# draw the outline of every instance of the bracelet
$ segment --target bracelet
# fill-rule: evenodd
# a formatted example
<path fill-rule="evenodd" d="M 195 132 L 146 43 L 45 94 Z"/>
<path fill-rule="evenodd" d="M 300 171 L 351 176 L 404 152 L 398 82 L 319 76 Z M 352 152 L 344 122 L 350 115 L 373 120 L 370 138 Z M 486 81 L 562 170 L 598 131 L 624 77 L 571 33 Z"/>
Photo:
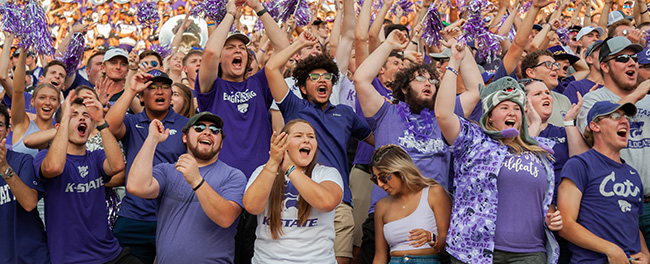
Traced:
<path fill-rule="evenodd" d="M 211 23 L 207 23 L 207 25 L 208 27 L 213 26 L 217 25 L 216 24 L 215 22 L 209 22 Z"/>
<path fill-rule="evenodd" d="M 264 53 L 266 53 L 266 51 L 261 48 L 259 50 L 263 52 Z"/>
<path fill-rule="evenodd" d="M 411 43 L 415 45 L 419 45 L 418 42 L 411 40 Z"/>
<path fill-rule="evenodd" d="M 648 9 L 644 10 L 646 11 L 640 12 L 640 14 L 644 14 L 648 12 Z"/>
<path fill-rule="evenodd" d="M 99 131 L 103 130 L 104 129 L 109 127 L 109 123 L 105 121 L 104 124 L 100 125 L 99 125 L 95 128 Z"/>
<path fill-rule="evenodd" d="M 566 126 L 575 126 L 575 120 L 565 120 L 564 122 L 563 120 L 563 125 Z"/>
<path fill-rule="evenodd" d="M 228 11 L 227 14 L 229 14 L 233 16 L 233 18 L 236 18 L 235 12 L 233 11 Z"/>
<path fill-rule="evenodd" d="M 261 11 L 256 12 L 257 16 L 260 17 L 264 14 L 268 12 L 268 10 L 265 6 L 264 9 L 260 10 Z"/>
<path fill-rule="evenodd" d="M 284 174 L 285 177 L 289 177 L 290 173 L 294 171 L 296 169 L 295 165 L 292 165 Z"/>
<path fill-rule="evenodd" d="M 450 71 L 456 75 L 460 74 L 458 72 L 458 71 L 453 68 L 449 66 L 447 66 L 446 69 Z"/>
<path fill-rule="evenodd" d="M 137 66 L 135 67 L 129 67 L 128 66 L 129 70 L 136 71 L 140 68 Z"/>
<path fill-rule="evenodd" d="M 195 191 L 199 189 L 205 181 L 204 177 L 201 182 L 195 187 L 194 186 L 193 191 Z"/>

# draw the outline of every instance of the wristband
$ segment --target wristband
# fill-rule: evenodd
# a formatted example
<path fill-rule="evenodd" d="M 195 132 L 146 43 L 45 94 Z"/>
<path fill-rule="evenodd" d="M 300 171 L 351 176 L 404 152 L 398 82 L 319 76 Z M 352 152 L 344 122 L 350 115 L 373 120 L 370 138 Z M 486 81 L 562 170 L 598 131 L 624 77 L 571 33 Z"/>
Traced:
<path fill-rule="evenodd" d="M 458 71 L 449 66 L 447 66 L 446 69 L 450 71 L 456 75 L 460 74 L 458 72 Z"/>
<path fill-rule="evenodd" d="M 229 14 L 233 16 L 233 18 L 236 18 L 235 12 L 233 11 L 228 11 L 227 14 Z"/>
<path fill-rule="evenodd" d="M 646 11 L 640 12 L 640 14 L 644 14 L 648 12 L 648 9 L 644 10 Z"/>
<path fill-rule="evenodd" d="M 209 22 L 211 23 L 207 23 L 207 25 L 208 27 L 213 26 L 217 25 L 216 24 L 215 22 Z"/>
<path fill-rule="evenodd" d="M 205 181 L 204 177 L 201 182 L 195 187 L 194 186 L 193 191 L 195 191 L 199 189 Z"/>
<path fill-rule="evenodd" d="M 265 6 L 264 9 L 260 10 L 261 11 L 256 12 L 257 16 L 260 17 L 264 14 L 268 12 L 268 10 Z"/>
<path fill-rule="evenodd" d="M 295 165 L 292 165 L 284 174 L 285 177 L 289 177 L 290 173 L 294 171 L 296 169 Z"/>
<path fill-rule="evenodd" d="M 418 42 L 411 40 L 411 43 L 415 44 L 413 45 L 418 45 Z"/>
<path fill-rule="evenodd" d="M 564 122 L 563 120 L 563 125 L 566 126 L 575 126 L 575 120 L 568 120 L 570 121 L 565 120 Z"/>
<path fill-rule="evenodd" d="M 105 121 L 104 124 L 100 125 L 99 125 L 95 128 L 99 131 L 103 130 L 104 129 L 109 127 L 109 123 Z"/>
<path fill-rule="evenodd" d="M 263 53 L 267 52 L 261 48 L 259 50 L 263 52 Z"/>

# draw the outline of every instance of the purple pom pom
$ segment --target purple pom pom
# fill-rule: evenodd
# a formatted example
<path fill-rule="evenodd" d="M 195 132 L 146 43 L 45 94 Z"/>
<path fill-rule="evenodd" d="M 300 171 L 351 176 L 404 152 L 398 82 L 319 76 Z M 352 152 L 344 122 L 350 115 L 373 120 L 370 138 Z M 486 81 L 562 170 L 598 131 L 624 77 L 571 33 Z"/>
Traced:
<path fill-rule="evenodd" d="M 529 9 L 532 5 L 532 2 L 534 1 L 529 1 L 525 3 L 520 7 L 519 12 L 519 14 L 525 14 Z"/>
<path fill-rule="evenodd" d="M 375 0 L 372 2 L 373 4 L 371 11 L 371 17 L 370 24 L 372 25 L 373 22 L 376 17 L 376 13 L 380 10 L 384 3 L 384 1 L 382 0 Z M 356 5 L 356 13 L 357 15 L 360 13 L 362 6 L 364 2 L 363 0 L 357 0 Z"/>
<path fill-rule="evenodd" d="M 285 22 L 293 15 L 295 14 L 296 26 L 301 27 L 308 25 L 311 20 L 312 13 L 309 9 L 309 3 L 305 0 L 287 0 L 283 1 L 280 1 L 276 4 L 281 6 L 277 20 Z"/>
<path fill-rule="evenodd" d="M 392 14 L 396 15 L 397 13 L 397 6 L 398 6 L 404 11 L 404 15 L 414 12 L 413 5 L 414 4 L 410 1 L 408 0 L 398 0 L 393 6 L 390 11 Z"/>
<path fill-rule="evenodd" d="M 463 28 L 464 33 L 459 37 L 459 42 L 466 44 L 474 40 L 475 47 L 478 51 L 479 58 L 485 59 L 486 63 L 491 63 L 494 58 L 498 58 L 501 50 L 499 43 L 503 37 L 492 33 L 485 28 L 483 24 L 483 20 L 481 14 L 481 10 L 486 10 L 489 5 L 485 0 L 472 0 L 469 4 L 463 7 L 468 14 L 466 22 Z"/>
<path fill-rule="evenodd" d="M 21 42 L 19 46 L 24 48 L 37 54 L 52 55 L 55 51 L 51 41 L 52 37 L 47 22 L 45 13 L 41 5 L 36 1 L 30 1 L 25 8 L 25 17 L 26 25 L 25 29 L 26 31 L 22 36 Z"/>
<path fill-rule="evenodd" d="M 69 45 L 68 46 L 62 59 L 66 66 L 66 70 L 68 77 L 75 73 L 80 63 L 82 62 L 84 53 L 84 48 L 85 42 L 83 33 L 77 32 L 73 36 Z"/>
<path fill-rule="evenodd" d="M 168 46 L 164 46 L 156 44 L 152 44 L 154 45 L 151 45 L 150 50 L 151 50 L 157 53 L 163 58 L 165 58 L 171 54 L 171 50 Z"/>
<path fill-rule="evenodd" d="M 422 38 L 428 46 L 438 45 L 443 38 L 441 33 L 444 28 L 441 18 L 441 16 L 438 11 L 434 4 L 431 4 L 423 20 Z"/>
<path fill-rule="evenodd" d="M 23 14 L 23 10 L 18 6 L 12 3 L 8 2 L 4 5 L 0 6 L 0 15 L 2 15 L 2 19 L 0 21 L 3 31 L 14 34 L 15 35 L 19 35 L 24 32 L 26 25 L 24 24 L 25 20 Z"/>
<path fill-rule="evenodd" d="M 567 29 L 562 27 L 561 27 L 557 29 L 556 33 L 558 34 L 560 42 L 563 44 L 561 45 L 567 45 L 569 41 L 569 33 Z"/>
<path fill-rule="evenodd" d="M 268 12 L 268 13 L 274 20 L 278 21 L 278 19 L 280 11 L 279 7 L 280 7 L 277 3 L 269 1 L 270 2 L 264 2 L 262 3 L 265 8 L 267 8 Z M 258 18 L 254 26 L 254 30 L 256 31 L 260 31 L 264 29 L 263 23 L 262 23 L 261 19 Z"/>
<path fill-rule="evenodd" d="M 507 138 L 511 138 L 519 136 L 519 130 L 515 128 L 507 128 L 503 130 L 502 129 L 501 133 L 503 137 Z"/>
<path fill-rule="evenodd" d="M 138 7 L 136 15 L 139 22 L 146 27 L 153 28 L 154 32 L 157 27 L 160 20 L 157 4 L 154 2 L 142 2 Z"/>
<path fill-rule="evenodd" d="M 190 12 L 190 16 L 196 16 L 206 18 L 208 18 L 217 24 L 220 24 L 224 17 L 226 16 L 227 12 L 226 6 L 227 2 L 226 0 L 203 0 L 198 3 Z"/>

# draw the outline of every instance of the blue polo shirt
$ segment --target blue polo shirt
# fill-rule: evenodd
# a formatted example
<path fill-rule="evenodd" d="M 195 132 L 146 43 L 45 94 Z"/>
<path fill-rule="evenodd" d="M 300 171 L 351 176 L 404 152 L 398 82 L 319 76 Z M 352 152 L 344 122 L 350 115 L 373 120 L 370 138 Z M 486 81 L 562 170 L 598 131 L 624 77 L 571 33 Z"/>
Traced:
<path fill-rule="evenodd" d="M 319 150 L 318 161 L 324 165 L 334 167 L 340 172 L 344 183 L 344 192 L 343 201 L 352 204 L 352 198 L 349 186 L 349 172 L 347 154 L 348 145 L 351 137 L 363 140 L 370 136 L 372 131 L 364 119 L 355 114 L 352 108 L 346 105 L 334 105 L 329 103 L 325 110 L 307 100 L 301 99 L 291 92 L 287 92 L 282 101 L 278 102 L 278 106 L 283 115 L 286 122 L 295 119 L 303 119 L 309 122 L 315 129 Z"/>
<path fill-rule="evenodd" d="M 0 246 L 0 263 L 50 263 L 45 232 L 43 223 L 36 208 L 29 213 L 19 204 L 5 180 L 0 177 L 0 241 L 3 241 L 3 246 Z M 8 150 L 6 156 L 7 162 L 15 172 L 14 177 L 18 177 L 30 188 L 37 190 L 41 195 L 44 190 L 40 181 L 36 177 L 33 166 L 33 158 L 29 155 Z"/>
<path fill-rule="evenodd" d="M 182 129 L 188 123 L 188 118 L 178 114 L 170 107 L 168 113 L 162 121 L 164 127 L 169 129 L 169 136 L 166 141 L 157 145 L 153 160 L 153 166 L 162 163 L 176 163 L 178 157 L 186 152 L 182 139 Z M 126 174 L 128 180 L 128 174 L 135 158 L 148 135 L 150 121 L 144 110 L 141 113 L 125 116 L 124 123 L 126 130 L 124 136 L 120 139 L 123 145 L 127 161 Z M 156 221 L 156 204 L 155 200 L 143 199 L 130 194 L 127 190 L 119 211 L 119 216 L 142 221 Z"/>

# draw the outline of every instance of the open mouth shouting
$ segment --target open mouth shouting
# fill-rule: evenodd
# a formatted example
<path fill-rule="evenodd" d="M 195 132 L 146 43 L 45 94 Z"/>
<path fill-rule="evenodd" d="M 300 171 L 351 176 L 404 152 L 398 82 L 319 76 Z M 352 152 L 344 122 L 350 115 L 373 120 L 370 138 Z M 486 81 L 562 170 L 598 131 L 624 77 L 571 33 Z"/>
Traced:
<path fill-rule="evenodd" d="M 304 146 L 299 149 L 300 156 L 303 158 L 308 158 L 311 152 L 311 146 Z"/>
<path fill-rule="evenodd" d="M 77 127 L 77 130 L 80 137 L 85 137 L 88 131 L 88 126 L 85 122 L 81 122 Z"/>
<path fill-rule="evenodd" d="M 50 83 L 51 84 L 56 87 L 58 88 L 61 83 L 57 80 L 51 80 Z"/>
<path fill-rule="evenodd" d="M 514 128 L 516 123 L 516 120 L 514 119 L 506 119 L 505 121 L 505 125 L 510 128 Z"/>
<path fill-rule="evenodd" d="M 213 141 L 211 139 L 207 138 L 201 138 L 203 139 L 199 139 L 198 142 L 200 146 L 204 146 L 211 147 L 213 145 Z"/>
<path fill-rule="evenodd" d="M 52 108 L 48 107 L 42 107 L 41 110 L 43 113 L 43 114 L 48 115 L 52 114 L 53 110 Z"/>
<path fill-rule="evenodd" d="M 628 129 L 627 127 L 623 127 L 623 128 L 618 129 L 616 133 L 619 138 L 619 139 L 623 140 L 627 142 Z"/>
<path fill-rule="evenodd" d="M 233 57 L 233 61 L 232 64 L 235 69 L 241 69 L 243 68 L 242 65 L 243 60 L 241 56 L 240 55 Z"/>
<path fill-rule="evenodd" d="M 316 90 L 318 95 L 321 96 L 326 96 L 327 94 L 327 86 L 325 85 L 319 85 Z"/>
<path fill-rule="evenodd" d="M 633 79 L 636 80 L 636 71 L 632 69 L 631 70 L 627 70 L 625 73 L 629 79 Z"/>

